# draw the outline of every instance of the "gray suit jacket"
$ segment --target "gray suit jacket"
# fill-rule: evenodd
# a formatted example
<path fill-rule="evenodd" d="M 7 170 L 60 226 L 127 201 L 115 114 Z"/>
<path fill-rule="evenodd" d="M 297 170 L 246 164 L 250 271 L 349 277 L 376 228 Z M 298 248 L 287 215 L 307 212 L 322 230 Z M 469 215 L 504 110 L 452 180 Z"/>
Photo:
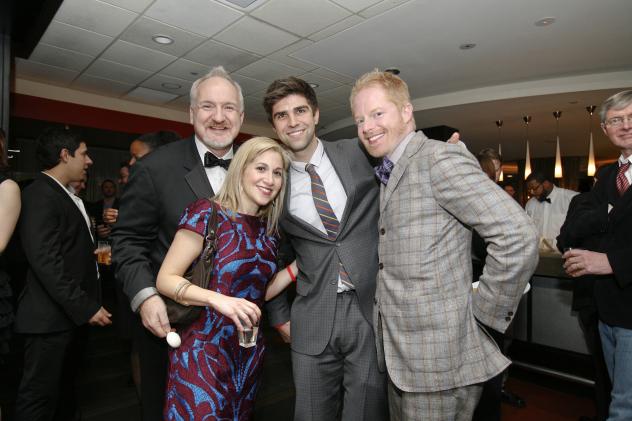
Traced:
<path fill-rule="evenodd" d="M 399 389 L 411 392 L 433 392 L 482 382 L 501 372 L 509 363 L 486 332 L 477 324 L 477 320 L 503 333 L 511 321 L 524 289 L 537 264 L 537 234 L 533 224 L 519 205 L 483 173 L 474 157 L 463 147 L 429 139 L 419 131 L 412 139 L 394 168 L 387 186 L 383 187 L 380 196 L 380 238 L 379 249 L 380 265 L 374 314 L 380 364 L 385 362 L 390 378 Z M 488 244 L 488 254 L 477 293 L 472 294 L 471 233 L 470 227 L 475 229 Z"/>
<path fill-rule="evenodd" d="M 331 335 L 335 313 L 339 260 L 343 263 L 356 289 L 362 314 L 371 324 L 377 266 L 377 247 L 378 239 L 377 224 L 379 188 L 369 161 L 357 139 L 347 139 L 334 142 L 323 142 L 324 149 L 347 193 L 347 201 L 338 236 L 335 240 L 329 240 L 326 235 L 285 211 L 281 219 L 281 226 L 291 242 L 296 254 L 299 270 L 296 287 L 297 295 L 291 307 L 291 346 L 294 351 L 310 355 L 319 355 L 325 348 Z M 290 311 L 286 296 L 282 294 L 267 305 L 271 323 L 276 325 L 286 322 L 290 317 Z M 290 195 L 289 179 L 285 208 Z"/>

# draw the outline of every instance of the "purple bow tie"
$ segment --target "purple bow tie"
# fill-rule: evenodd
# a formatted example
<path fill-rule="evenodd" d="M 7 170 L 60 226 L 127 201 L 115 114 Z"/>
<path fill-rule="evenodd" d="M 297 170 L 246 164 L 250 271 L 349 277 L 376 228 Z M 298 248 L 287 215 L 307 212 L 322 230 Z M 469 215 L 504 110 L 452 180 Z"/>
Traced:
<path fill-rule="evenodd" d="M 384 156 L 382 163 L 374 168 L 375 172 L 377 178 L 382 184 L 387 185 L 391 172 L 394 167 L 394 163 Z"/>

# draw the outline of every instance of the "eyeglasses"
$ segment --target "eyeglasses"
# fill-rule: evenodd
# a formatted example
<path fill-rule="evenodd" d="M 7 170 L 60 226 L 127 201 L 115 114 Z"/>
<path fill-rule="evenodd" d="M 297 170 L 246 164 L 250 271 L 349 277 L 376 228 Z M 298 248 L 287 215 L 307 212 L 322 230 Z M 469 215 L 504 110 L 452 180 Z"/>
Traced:
<path fill-rule="evenodd" d="M 613 117 L 605 121 L 605 125 L 609 127 L 616 128 L 623 126 L 624 122 L 626 122 L 632 126 L 632 114 L 625 116 L 619 116 Z"/>

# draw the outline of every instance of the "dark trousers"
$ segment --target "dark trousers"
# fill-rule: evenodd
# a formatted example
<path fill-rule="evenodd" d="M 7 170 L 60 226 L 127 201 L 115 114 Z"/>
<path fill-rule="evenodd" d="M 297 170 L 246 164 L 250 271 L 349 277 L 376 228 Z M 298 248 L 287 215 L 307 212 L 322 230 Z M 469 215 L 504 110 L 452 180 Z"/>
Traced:
<path fill-rule="evenodd" d="M 595 381 L 594 392 L 597 421 L 605 421 L 608 417 L 608 410 L 610 403 L 610 395 L 612 387 L 604 359 L 598 325 L 598 315 L 595 307 L 585 307 L 579 309 L 578 313 L 580 325 L 584 335 L 585 341 L 591 355 L 594 365 Z"/>
<path fill-rule="evenodd" d="M 476 408 L 472 420 L 475 421 L 500 421 L 501 417 L 501 405 L 502 393 L 505 371 L 504 371 L 483 383 L 483 392 Z M 487 331 L 497 344 L 502 351 L 504 344 L 504 334 L 487 327 Z"/>
<path fill-rule="evenodd" d="M 24 369 L 18 392 L 15 413 L 15 421 L 27 421 L 52 420 L 67 421 L 76 419 L 77 405 L 75 391 L 75 380 L 82 357 L 87 331 L 87 327 L 62 332 L 43 334 L 27 334 L 24 338 Z"/>
<path fill-rule="evenodd" d="M 141 407 L 142 419 L 145 421 L 154 421 L 163 419 L 163 409 L 165 401 L 165 395 L 168 364 L 168 354 L 166 341 L 155 336 L 143 326 L 139 316 L 135 316 L 133 323 L 134 329 L 134 336 L 139 354 L 141 378 Z"/>

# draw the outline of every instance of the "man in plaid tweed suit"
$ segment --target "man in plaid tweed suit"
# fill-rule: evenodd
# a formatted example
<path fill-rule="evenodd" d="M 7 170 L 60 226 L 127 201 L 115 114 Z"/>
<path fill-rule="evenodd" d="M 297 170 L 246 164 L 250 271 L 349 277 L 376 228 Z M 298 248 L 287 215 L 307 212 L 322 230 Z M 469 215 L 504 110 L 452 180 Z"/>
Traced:
<path fill-rule="evenodd" d="M 415 133 L 415 124 L 407 84 L 396 75 L 375 70 L 361 77 L 352 89 L 351 104 L 360 139 L 372 156 L 385 158 L 376 172 L 381 182 L 379 232 L 379 264 L 374 315 L 379 364 L 385 364 L 389 377 L 388 392 L 391 420 L 421 420 L 430 421 L 470 420 L 482 390 L 482 383 L 498 374 L 509 364 L 482 325 L 503 332 L 511 321 L 524 289 L 537 263 L 537 234 L 534 226 L 519 205 L 481 171 L 476 160 L 463 146 L 430 140 L 420 132 Z M 471 291 L 471 227 L 487 242 L 488 255 L 477 293 Z"/>

